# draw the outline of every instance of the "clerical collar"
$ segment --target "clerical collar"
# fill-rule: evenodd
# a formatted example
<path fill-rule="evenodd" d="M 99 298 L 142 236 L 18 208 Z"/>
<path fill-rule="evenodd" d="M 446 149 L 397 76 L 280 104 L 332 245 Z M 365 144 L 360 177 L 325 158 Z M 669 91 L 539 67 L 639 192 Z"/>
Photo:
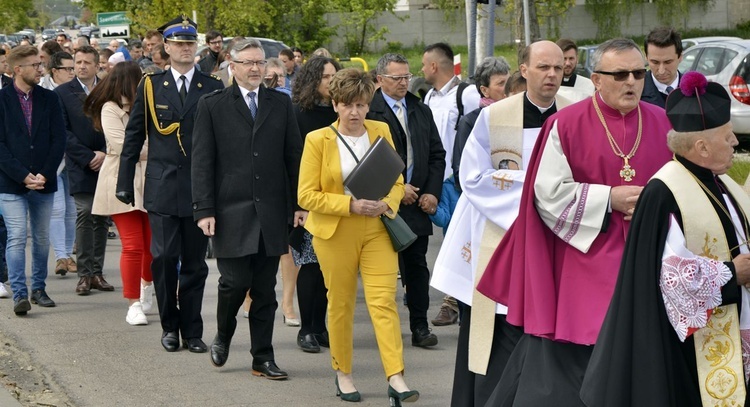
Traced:
<path fill-rule="evenodd" d="M 572 87 L 574 87 L 576 82 L 576 76 L 577 78 L 576 72 L 572 73 L 570 77 L 566 78 L 564 76 L 561 86 Z"/>
<path fill-rule="evenodd" d="M 707 185 L 714 182 L 715 176 L 711 170 L 700 166 L 696 164 L 684 157 L 678 155 L 674 155 L 675 159 L 679 162 L 689 171 L 696 176 L 696 177 Z"/>
<path fill-rule="evenodd" d="M 552 103 L 547 107 L 542 107 L 538 105 L 537 105 L 532 101 L 530 99 L 527 92 L 524 93 L 524 94 L 527 101 L 537 108 L 538 109 L 540 113 L 544 114 L 544 113 L 555 105 L 555 100 L 553 99 Z"/>
<path fill-rule="evenodd" d="M 667 90 L 666 92 L 667 87 L 671 87 L 672 89 L 676 89 L 679 84 L 679 76 L 680 78 L 679 72 L 675 77 L 671 84 L 664 84 L 660 82 L 654 77 L 653 76 L 653 72 L 651 72 L 652 78 L 654 83 L 656 87 L 659 92 L 664 94 L 668 94 Z"/>
<path fill-rule="evenodd" d="M 528 97 L 524 96 L 524 108 L 523 127 L 524 129 L 535 128 L 540 128 L 550 116 L 557 112 L 556 104 L 555 104 L 554 100 L 551 106 L 545 109 L 540 108 L 531 102 Z"/>

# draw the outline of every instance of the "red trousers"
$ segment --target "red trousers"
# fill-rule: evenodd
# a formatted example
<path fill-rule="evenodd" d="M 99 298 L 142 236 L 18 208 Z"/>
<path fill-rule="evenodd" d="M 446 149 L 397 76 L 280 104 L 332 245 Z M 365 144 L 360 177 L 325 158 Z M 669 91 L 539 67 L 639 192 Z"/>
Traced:
<path fill-rule="evenodd" d="M 120 261 L 120 266 L 124 298 L 131 299 L 140 299 L 140 280 L 152 281 L 151 265 L 152 257 L 150 250 L 151 232 L 147 213 L 137 210 L 130 212 L 112 215 L 111 216 L 118 230 L 122 245 L 122 249 Z"/>

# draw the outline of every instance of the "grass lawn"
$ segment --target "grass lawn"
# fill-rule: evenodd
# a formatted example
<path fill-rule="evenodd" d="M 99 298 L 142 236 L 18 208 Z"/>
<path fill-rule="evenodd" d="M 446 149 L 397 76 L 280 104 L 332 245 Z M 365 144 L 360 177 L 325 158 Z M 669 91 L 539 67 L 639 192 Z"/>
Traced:
<path fill-rule="evenodd" d="M 733 161 L 733 165 L 727 173 L 732 179 L 740 185 L 744 185 L 747 179 L 750 174 L 750 159 L 746 154 L 745 157 L 739 158 L 736 155 Z"/>

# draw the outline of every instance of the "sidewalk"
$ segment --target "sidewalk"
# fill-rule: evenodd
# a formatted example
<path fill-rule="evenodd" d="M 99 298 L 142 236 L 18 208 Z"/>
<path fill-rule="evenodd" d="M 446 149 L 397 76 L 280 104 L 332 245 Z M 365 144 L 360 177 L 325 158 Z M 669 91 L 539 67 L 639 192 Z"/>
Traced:
<path fill-rule="evenodd" d="M 23 401 L 23 405 L 44 405 L 88 407 L 129 406 L 330 406 L 342 403 L 335 395 L 334 376 L 327 348 L 318 354 L 303 353 L 296 345 L 297 328 L 283 326 L 280 307 L 277 311 L 273 342 L 278 366 L 289 372 L 290 380 L 275 382 L 252 376 L 248 322 L 240 314 L 227 365 L 221 368 L 212 367 L 208 354 L 194 354 L 183 350 L 173 353 L 164 352 L 160 344 L 161 329 L 157 314 L 148 315 L 149 325 L 132 327 L 124 321 L 128 303 L 123 298 L 118 266 L 120 247 L 119 240 L 109 240 L 106 257 L 105 278 L 117 288 L 115 292 L 94 291 L 88 296 L 75 296 L 76 275 L 61 277 L 51 274 L 47 280 L 47 293 L 58 303 L 56 308 L 41 308 L 34 305 L 26 317 L 16 317 L 12 312 L 12 299 L 0 299 L 0 337 L 21 350 L 25 361 L 35 372 L 44 374 L 38 388 L 48 387 L 53 395 L 59 392 L 65 403 L 33 404 Z M 407 308 L 402 305 L 403 290 L 400 285 L 397 299 L 401 321 L 407 383 L 422 394 L 415 406 L 449 406 L 450 400 L 458 325 L 433 329 L 440 342 L 433 350 L 411 347 Z M 389 403 L 386 394 L 387 386 L 371 324 L 360 288 L 354 327 L 354 377 L 364 400 L 359 406 L 385 406 Z M 204 331 L 203 340 L 209 345 L 216 331 L 215 315 L 218 273 L 215 260 L 208 260 L 210 271 L 206 284 L 203 307 Z M 443 295 L 432 289 L 428 318 L 432 318 L 438 311 Z M 438 233 L 431 241 L 428 257 L 428 264 L 434 263 L 442 236 Z M 7 390 L 0 390 L 0 407 L 20 405 Z M 11 381 L 6 365 L 0 363 L 0 383 Z M 280 302 L 281 284 L 280 275 L 276 290 Z M 16 366 L 14 372 L 24 372 L 24 368 Z M 50 255 L 50 270 L 55 258 Z"/>

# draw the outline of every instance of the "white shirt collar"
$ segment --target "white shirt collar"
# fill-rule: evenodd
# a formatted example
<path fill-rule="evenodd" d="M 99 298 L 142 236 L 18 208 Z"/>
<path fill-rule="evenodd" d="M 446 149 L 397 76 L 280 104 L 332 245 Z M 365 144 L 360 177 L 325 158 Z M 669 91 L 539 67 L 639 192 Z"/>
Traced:
<path fill-rule="evenodd" d="M 679 72 L 675 77 L 675 78 L 671 84 L 667 85 L 660 82 L 653 76 L 653 72 L 651 72 L 652 77 L 655 85 L 658 91 L 665 94 L 667 93 L 666 90 L 668 86 L 670 86 L 674 89 L 676 89 L 679 83 L 679 76 L 680 78 Z"/>
<path fill-rule="evenodd" d="M 177 83 L 178 88 L 178 90 L 181 85 L 180 82 L 180 76 L 183 75 L 186 77 L 186 89 L 190 89 L 190 85 L 195 72 L 195 67 L 192 67 L 191 70 L 184 74 L 182 74 L 175 70 L 174 68 L 170 67 L 170 72 L 172 73 L 175 83 L 176 85 Z"/>
<path fill-rule="evenodd" d="M 249 90 L 243 87 L 238 84 L 238 86 L 243 97 L 243 101 L 244 99 L 247 103 L 247 96 L 251 91 L 256 93 L 255 94 L 254 99 L 256 103 L 256 106 L 259 106 L 258 102 L 259 100 L 258 93 L 259 95 L 259 88 L 256 88 L 252 90 Z"/>

